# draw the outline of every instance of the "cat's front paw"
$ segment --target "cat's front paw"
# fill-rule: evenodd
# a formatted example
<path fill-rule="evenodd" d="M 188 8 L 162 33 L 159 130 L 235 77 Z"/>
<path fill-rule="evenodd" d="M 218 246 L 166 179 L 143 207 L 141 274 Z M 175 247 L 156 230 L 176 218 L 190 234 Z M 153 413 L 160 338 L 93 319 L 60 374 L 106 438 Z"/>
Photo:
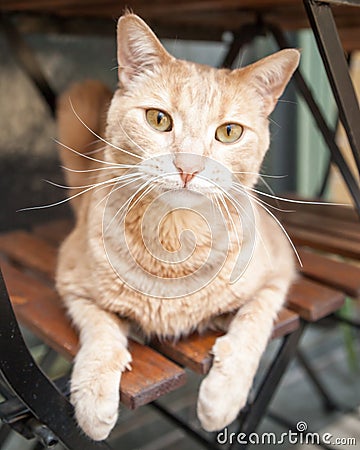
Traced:
<path fill-rule="evenodd" d="M 103 361 L 99 362 L 89 361 L 88 364 L 76 364 L 73 373 L 71 381 L 71 402 L 75 409 L 75 416 L 78 423 L 81 428 L 88 436 L 97 441 L 103 440 L 107 438 L 117 421 L 119 404 L 119 389 L 122 369 L 130 368 L 131 354 L 125 349 L 121 349 L 121 369 L 117 363 L 114 367 L 114 361 L 105 362 Z"/>
<path fill-rule="evenodd" d="M 239 356 L 240 348 L 236 348 L 236 344 L 226 335 L 217 339 L 212 351 L 214 356 L 213 365 L 209 373 L 201 384 L 199 392 L 197 407 L 197 414 L 203 428 L 207 431 L 217 431 L 222 429 L 233 421 L 237 416 L 239 412 L 245 405 L 252 382 L 252 378 L 244 366 L 242 367 L 241 361 L 246 362 L 247 359 Z"/>

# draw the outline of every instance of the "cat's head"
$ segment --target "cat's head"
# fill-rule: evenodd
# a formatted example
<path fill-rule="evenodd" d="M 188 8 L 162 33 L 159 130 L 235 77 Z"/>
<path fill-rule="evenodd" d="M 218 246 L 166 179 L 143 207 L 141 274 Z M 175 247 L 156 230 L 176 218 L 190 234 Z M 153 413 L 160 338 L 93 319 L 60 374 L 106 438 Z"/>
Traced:
<path fill-rule="evenodd" d="M 165 189 L 211 189 L 217 184 L 224 186 L 229 183 L 229 173 L 234 173 L 243 184 L 250 187 L 256 182 L 262 161 L 269 145 L 269 124 L 268 119 L 299 62 L 299 51 L 292 49 L 283 50 L 244 68 L 232 70 L 214 68 L 174 58 L 168 53 L 148 26 L 137 15 L 127 14 L 118 20 L 118 63 L 119 85 L 111 104 L 108 116 L 107 139 L 114 145 L 107 150 L 107 159 L 119 163 L 137 163 L 148 177 L 152 177 Z M 138 157 L 130 157 L 128 153 L 135 153 Z M 116 146 L 126 151 L 115 150 Z"/>

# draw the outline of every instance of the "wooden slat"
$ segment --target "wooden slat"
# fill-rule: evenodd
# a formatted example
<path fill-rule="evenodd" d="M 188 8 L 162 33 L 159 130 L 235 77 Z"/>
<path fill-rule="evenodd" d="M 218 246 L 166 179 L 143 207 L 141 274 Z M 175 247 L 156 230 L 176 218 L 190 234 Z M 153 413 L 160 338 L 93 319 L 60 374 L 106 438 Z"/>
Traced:
<path fill-rule="evenodd" d="M 210 370 L 212 359 L 211 350 L 217 338 L 224 334 L 219 331 L 208 330 L 201 334 L 194 333 L 185 339 L 175 342 L 171 340 L 153 340 L 152 346 L 165 355 L 179 364 L 201 374 L 206 374 Z M 278 318 L 275 324 L 272 337 L 279 337 L 288 334 L 298 328 L 299 324 L 299 319 L 296 313 L 285 308 L 283 308 L 280 313 Z"/>
<path fill-rule="evenodd" d="M 153 340 L 151 345 L 158 351 L 179 364 L 192 370 L 200 374 L 206 374 L 210 369 L 212 361 L 211 350 L 215 342 L 216 338 L 224 334 L 223 332 L 208 330 L 200 334 L 194 333 L 186 338 L 175 342 L 171 340 Z"/>
<path fill-rule="evenodd" d="M 285 307 L 283 307 L 279 313 L 278 317 L 274 325 L 272 336 L 273 339 L 284 336 L 294 331 L 298 328 L 299 324 L 299 318 L 298 314 L 291 310 Z"/>
<path fill-rule="evenodd" d="M 345 292 L 348 295 L 355 298 L 360 297 L 360 266 L 356 266 L 342 261 L 338 261 L 303 248 L 298 248 L 298 252 L 303 264 L 301 271 L 303 274 L 312 279 Z"/>
<path fill-rule="evenodd" d="M 285 221 L 291 216 L 295 217 L 300 213 L 310 214 L 320 219 L 329 218 L 337 220 L 342 223 L 346 222 L 360 224 L 360 218 L 353 206 L 347 205 L 326 204 L 319 198 L 304 198 L 294 194 L 289 193 L 281 195 L 284 199 L 288 199 L 290 201 L 282 200 L 277 200 L 272 198 L 259 195 L 262 198 L 268 203 L 285 211 L 286 212 L 278 211 L 274 212 L 278 217 Z"/>
<path fill-rule="evenodd" d="M 22 267 L 40 274 L 44 276 L 53 282 L 56 268 L 57 252 L 57 248 L 61 241 L 65 238 L 72 228 L 72 223 L 68 220 L 57 220 L 34 227 L 34 232 L 31 232 L 19 230 L 0 234 L 0 253 L 10 260 Z"/>
<path fill-rule="evenodd" d="M 342 292 L 305 278 L 299 276 L 299 279 L 294 282 L 290 289 L 287 300 L 287 306 L 299 314 L 304 320 L 312 322 L 319 320 L 336 311 L 343 306 L 345 296 Z"/>
<path fill-rule="evenodd" d="M 360 268 L 345 262 L 335 261 L 325 256 L 310 251 L 299 247 L 298 251 L 302 260 L 303 266 L 301 272 L 308 277 L 341 290 L 352 297 L 356 297 L 360 296 Z M 34 229 L 34 234 L 54 245 L 58 245 L 70 231 L 74 224 L 69 220 L 57 220 L 36 226 Z M 337 228 L 341 230 L 344 226 L 342 218 L 339 222 L 336 218 L 336 209 L 342 210 L 341 216 L 345 216 L 347 224 L 355 227 L 359 227 L 356 215 L 353 216 L 351 209 L 344 207 L 337 207 L 329 206 L 327 216 L 336 222 Z M 321 222 L 315 208 L 311 205 L 313 221 Z M 308 205 L 301 205 L 305 206 L 300 212 L 300 214 L 309 210 Z M 20 251 L 16 254 L 22 257 L 24 253 Z M 294 222 L 299 213 L 295 213 L 294 218 Z M 2 239 L 0 234 L 0 252 Z M 52 272 L 52 268 L 45 267 Z M 11 245 L 11 239 L 7 239 Z M 10 252 L 14 253 L 12 248 Z M 43 262 L 42 265 L 47 266 Z M 43 247 L 40 244 L 39 248 Z"/>
<path fill-rule="evenodd" d="M 288 212 L 275 211 L 275 213 L 284 225 L 290 236 L 297 246 L 305 246 L 331 253 L 355 259 L 360 259 L 360 219 L 353 207 L 349 206 L 333 205 L 320 205 L 296 203 L 291 203 L 284 201 L 276 201 L 270 198 L 266 198 L 266 201 L 276 207 L 287 210 Z M 293 200 L 304 200 L 296 196 L 288 195 L 284 197 Z"/>
<path fill-rule="evenodd" d="M 302 0 L 241 0 L 187 0 L 167 2 L 161 0 L 149 2 L 142 0 L 132 0 L 131 8 L 153 26 L 158 31 L 165 28 L 174 30 L 173 35 L 181 38 L 192 33 L 192 39 L 207 39 L 203 32 L 199 34 L 198 30 L 209 30 L 208 35 L 214 34 L 220 37 L 224 31 L 237 31 L 242 24 L 254 22 L 260 13 L 266 22 L 278 25 L 285 30 L 308 28 L 309 24 Z M 75 19 L 84 18 L 90 20 L 88 27 L 90 28 L 94 19 L 102 19 L 113 20 L 122 14 L 125 8 L 129 6 L 127 2 L 120 0 L 89 0 L 85 1 L 65 0 L 54 0 L 50 2 L 45 0 L 19 1 L 3 0 L 0 4 L 0 11 L 11 12 L 18 11 L 30 13 L 33 17 L 36 14 L 43 16 L 47 14 L 59 18 Z M 345 5 L 341 7 L 332 9 L 340 32 L 340 37 L 344 37 L 344 43 L 352 48 L 356 48 L 356 43 L 359 42 L 358 30 L 360 21 L 360 9 Z M 342 29 L 353 30 L 352 35 L 341 33 Z"/>
<path fill-rule="evenodd" d="M 40 281 L 21 271 L 8 262 L 1 261 L 1 267 L 8 290 L 16 313 L 22 323 L 26 325 L 30 330 L 58 352 L 67 358 L 72 357 L 76 354 L 78 342 L 76 334 L 74 330 L 71 326 L 60 299 L 54 290 Z"/>
<path fill-rule="evenodd" d="M 342 222 L 360 223 L 360 219 L 358 215 L 353 206 L 335 205 L 325 205 L 311 204 L 310 201 L 319 201 L 321 204 L 321 199 L 304 199 L 293 195 L 289 195 L 288 198 L 295 200 L 300 200 L 309 201 L 309 203 L 297 203 L 297 204 L 279 201 L 280 208 L 290 209 L 294 209 L 296 214 L 299 212 L 303 212 L 311 214 L 320 218 L 329 217 L 338 220 Z"/>
<path fill-rule="evenodd" d="M 1 267 L 16 315 L 21 322 L 46 343 L 67 358 L 73 358 L 78 350 L 78 338 L 67 317 L 60 299 L 54 290 L 28 274 L 25 274 L 7 262 L 2 262 Z M 184 384 L 186 378 L 185 373 L 181 368 L 150 348 L 131 341 L 129 346 L 133 359 L 132 366 L 133 370 L 124 372 L 122 379 L 120 391 L 122 401 L 128 408 L 134 408 L 152 401 L 160 396 L 177 388 Z"/>
<path fill-rule="evenodd" d="M 39 272 L 52 280 L 54 276 L 57 254 L 57 250 L 51 245 L 33 235 L 28 232 L 22 231 L 15 231 L 0 235 L 0 253 L 5 254 L 10 259 L 26 267 Z"/>
<path fill-rule="evenodd" d="M 308 230 L 312 230 L 321 232 L 331 236 L 340 237 L 354 242 L 360 242 L 360 221 L 358 222 L 345 221 L 336 217 L 322 216 L 309 212 L 303 211 L 299 211 L 295 213 L 284 215 L 283 224 L 284 222 L 285 227 L 288 225 Z"/>
<path fill-rule="evenodd" d="M 16 311 L 22 321 L 36 334 L 52 347 L 67 357 L 73 357 L 76 353 L 78 344 L 77 337 L 68 320 L 59 298 L 52 288 L 8 263 L 4 263 L 5 275 Z M 170 363 L 151 349 L 131 341 L 130 347 L 134 357 L 133 371 L 124 373 L 121 393 L 124 403 L 133 408 L 157 398 L 159 393 L 164 393 L 184 383 L 184 375 L 180 368 Z M 55 247 L 69 230 L 69 224 L 57 221 L 37 228 L 37 236 L 22 232 L 11 233 L 0 237 L 0 250 L 19 265 L 47 275 L 51 277 L 54 271 L 48 268 L 55 265 Z M 344 295 L 338 291 L 302 277 L 291 288 L 288 298 L 288 305 L 293 311 L 285 309 L 280 313 L 279 318 L 274 327 L 273 337 L 282 336 L 295 330 L 299 323 L 298 313 L 304 320 L 315 321 L 335 311 L 342 306 Z M 176 343 L 167 341 L 153 343 L 157 350 L 182 365 L 202 374 L 207 373 L 211 365 L 211 349 L 216 339 L 221 333 L 208 331 L 202 335 L 195 334 Z M 359 288 L 354 279 L 354 272 L 349 278 L 341 277 L 340 267 L 347 266 L 323 258 L 319 255 L 309 255 L 309 251 L 299 250 L 304 260 L 304 274 L 320 279 L 330 284 L 331 279 L 336 279 L 337 287 L 343 287 L 345 292 Z M 32 251 L 23 252 L 24 246 Z M 39 257 L 28 256 L 31 252 Z"/>
<path fill-rule="evenodd" d="M 360 259 L 360 242 L 353 242 L 346 238 L 343 238 L 339 236 L 330 236 L 320 231 L 302 229 L 291 225 L 287 225 L 286 229 L 295 245 L 298 246 L 306 246 L 351 258 L 356 259 Z"/>
<path fill-rule="evenodd" d="M 46 314 L 47 318 L 38 319 L 38 311 L 31 309 L 22 315 L 22 319 L 34 333 L 38 335 L 50 345 L 62 354 L 73 357 L 77 350 L 77 338 L 75 332 L 71 329 L 59 299 L 55 292 L 50 288 L 41 285 L 39 289 L 40 295 L 37 300 L 36 307 L 41 306 L 40 314 Z M 55 258 L 49 259 L 46 255 L 47 250 L 53 252 L 55 248 L 38 237 L 27 232 L 15 232 L 0 236 L 0 244 L 4 241 L 7 245 L 3 245 L 3 252 L 19 265 L 37 271 L 44 272 L 44 268 L 48 268 L 55 265 Z M 169 346 L 168 352 L 163 351 L 167 356 L 171 356 L 174 360 L 191 369 L 201 373 L 206 373 L 210 367 L 211 359 L 209 352 L 216 338 L 220 334 L 213 332 L 208 332 L 201 336 L 195 334 L 189 338 L 182 340 L 175 345 Z M 288 310 L 282 310 L 274 327 L 273 337 L 278 337 L 294 331 L 298 325 L 298 315 Z M 62 239 L 66 228 L 63 221 L 55 221 L 37 228 L 37 234 L 45 238 L 50 242 L 55 243 Z M 135 370 L 136 365 L 143 365 L 147 355 L 142 352 L 142 357 L 137 360 L 133 373 L 140 378 L 146 371 L 146 367 L 140 367 Z M 141 401 L 139 392 L 131 394 L 123 393 L 126 402 L 133 406 Z M 34 259 L 22 250 L 25 244 L 30 248 L 32 253 L 37 254 L 38 247 L 43 250 Z M 17 241 L 19 245 L 11 246 L 14 235 L 20 235 L 22 239 Z M 14 297 L 23 304 L 18 292 Z M 32 280 L 29 286 L 30 290 L 37 281 Z M 30 292 L 30 296 L 35 297 L 35 292 Z M 13 273 L 13 268 L 9 266 L 10 273 Z M 51 305 L 46 305 L 47 298 Z M 53 268 L 49 271 L 52 277 Z M 24 289 L 21 285 L 16 288 Z M 41 262 L 44 257 L 43 267 Z M 23 280 L 23 275 L 19 280 Z"/>

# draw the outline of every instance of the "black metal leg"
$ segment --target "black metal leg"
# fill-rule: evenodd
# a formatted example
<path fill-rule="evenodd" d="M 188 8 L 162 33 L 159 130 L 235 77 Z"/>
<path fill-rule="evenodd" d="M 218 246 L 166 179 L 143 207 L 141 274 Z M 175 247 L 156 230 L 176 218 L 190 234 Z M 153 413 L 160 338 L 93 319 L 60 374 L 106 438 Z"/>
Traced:
<path fill-rule="evenodd" d="M 297 70 L 294 75 L 294 80 L 299 91 L 307 104 L 322 135 L 330 151 L 332 160 L 338 167 L 346 183 L 350 193 L 353 199 L 359 215 L 360 215 L 360 188 L 358 183 L 355 179 L 346 162 L 340 150 L 335 141 L 335 135 L 326 122 L 322 113 L 317 103 L 314 98 L 310 89 L 299 70 Z M 272 24 L 267 24 L 268 29 L 272 33 L 280 48 L 288 48 L 290 46 L 280 28 Z"/>
<path fill-rule="evenodd" d="M 240 30 L 235 34 L 233 42 L 231 43 L 220 67 L 227 68 L 231 68 L 241 49 L 245 44 L 252 42 L 254 38 L 258 36 L 265 35 L 266 32 L 262 22 L 260 20 L 253 24 L 246 24 L 240 28 Z"/>
<path fill-rule="evenodd" d="M 46 447 L 40 442 L 36 442 L 38 443 L 35 443 L 31 450 L 43 450 L 47 448 L 48 447 Z"/>
<path fill-rule="evenodd" d="M 239 430 L 247 435 L 255 431 L 260 422 L 265 415 L 269 404 L 290 362 L 295 355 L 299 341 L 303 333 L 305 326 L 305 322 L 301 321 L 299 328 L 292 333 L 284 337 L 283 342 L 269 369 L 266 374 L 253 403 L 247 409 L 245 413 L 241 414 L 239 418 L 240 422 Z M 235 442 L 229 447 L 232 449 L 244 449 L 248 446 Z"/>
<path fill-rule="evenodd" d="M 3 424 L 0 429 L 0 450 L 11 433 L 12 432 L 11 427 L 6 424 Z"/>
<path fill-rule="evenodd" d="M 321 1 L 308 0 L 304 0 L 305 7 L 328 77 L 339 112 L 339 116 L 347 135 L 359 173 L 360 175 L 360 111 L 358 103 L 349 73 L 348 67 L 342 46 L 340 41 L 330 5 Z"/>
<path fill-rule="evenodd" d="M 73 417 L 73 408 L 66 398 L 44 374 L 37 365 L 26 346 L 16 320 L 1 272 L 0 273 L 0 306 L 1 310 L 0 319 L 0 372 L 20 400 L 32 413 L 34 417 L 33 430 L 38 432 L 39 436 L 46 433 L 45 426 L 50 431 L 70 450 L 86 449 L 91 450 L 104 450 L 110 447 L 104 442 L 94 442 L 81 433 Z"/>
<path fill-rule="evenodd" d="M 177 427 L 181 429 L 192 438 L 205 448 L 209 450 L 220 450 L 221 448 L 220 446 L 213 442 L 209 439 L 201 434 L 193 427 L 187 422 L 179 417 L 157 401 L 152 402 L 148 405 L 156 409 L 160 414 L 170 421 Z"/>
<path fill-rule="evenodd" d="M 298 361 L 306 373 L 316 389 L 322 399 L 324 406 L 326 410 L 331 411 L 342 410 L 337 404 L 330 394 L 326 389 L 323 384 L 320 380 L 317 374 L 308 361 L 306 355 L 302 352 L 300 348 L 299 348 L 296 354 Z"/>
<path fill-rule="evenodd" d="M 277 423 L 288 431 L 289 430 L 299 435 L 299 431 L 295 424 L 288 420 L 288 419 L 281 416 L 271 411 L 268 411 L 267 416 L 272 420 Z M 325 444 L 322 440 L 320 435 L 318 443 L 317 440 L 312 440 L 316 433 L 312 430 L 308 428 L 305 432 L 303 432 L 304 437 L 309 436 L 309 442 L 312 443 L 312 442 L 317 446 L 322 448 L 326 450 L 335 450 L 335 448 Z"/>
<path fill-rule="evenodd" d="M 56 101 L 56 95 L 47 80 L 31 48 L 27 44 L 10 19 L 0 14 L 0 28 L 3 32 L 18 62 L 35 85 L 47 104 L 53 117 L 55 117 Z"/>
<path fill-rule="evenodd" d="M 352 319 L 341 316 L 339 313 L 337 313 L 333 315 L 332 318 L 337 322 L 343 323 L 350 326 L 354 328 L 358 331 L 360 331 L 360 322 Z"/>

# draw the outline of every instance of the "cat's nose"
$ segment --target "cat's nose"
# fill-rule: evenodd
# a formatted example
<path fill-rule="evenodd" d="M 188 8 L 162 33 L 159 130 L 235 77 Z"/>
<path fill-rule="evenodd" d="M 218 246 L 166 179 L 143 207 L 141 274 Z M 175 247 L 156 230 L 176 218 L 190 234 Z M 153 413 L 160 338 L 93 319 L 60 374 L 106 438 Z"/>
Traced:
<path fill-rule="evenodd" d="M 205 165 L 204 159 L 201 155 L 181 152 L 176 154 L 174 158 L 174 164 L 179 173 L 181 179 L 184 187 L 186 187 L 188 184 L 196 175 L 204 170 L 204 163 Z"/>
<path fill-rule="evenodd" d="M 178 168 L 178 169 L 180 176 L 181 179 L 183 183 L 183 187 L 186 187 L 189 182 L 193 179 L 198 172 L 199 171 L 192 172 L 194 173 L 189 173 L 185 172 L 180 168 Z"/>

